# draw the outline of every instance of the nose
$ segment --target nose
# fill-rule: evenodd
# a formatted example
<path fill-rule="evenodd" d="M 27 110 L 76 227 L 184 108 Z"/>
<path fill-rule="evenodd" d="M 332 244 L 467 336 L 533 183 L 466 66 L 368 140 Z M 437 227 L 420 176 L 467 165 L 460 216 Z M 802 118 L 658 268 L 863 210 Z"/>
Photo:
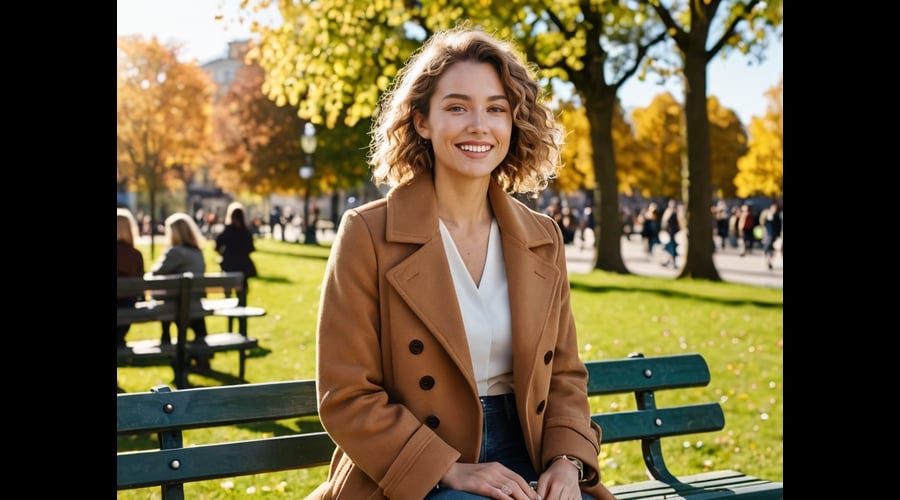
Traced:
<path fill-rule="evenodd" d="M 484 112 L 480 111 L 476 111 L 471 114 L 471 120 L 468 126 L 468 132 L 473 133 L 483 133 L 487 130 L 485 117 Z"/>

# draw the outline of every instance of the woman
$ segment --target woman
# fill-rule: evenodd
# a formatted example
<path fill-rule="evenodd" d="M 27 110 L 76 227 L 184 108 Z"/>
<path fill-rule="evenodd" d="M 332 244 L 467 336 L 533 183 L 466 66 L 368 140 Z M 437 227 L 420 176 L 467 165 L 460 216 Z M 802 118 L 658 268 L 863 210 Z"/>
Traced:
<path fill-rule="evenodd" d="M 585 367 L 579 358 L 561 230 L 552 219 L 529 209 L 509 194 L 540 191 L 557 171 L 562 134 L 549 108 L 539 102 L 541 88 L 510 45 L 477 30 L 456 29 L 434 35 L 400 72 L 391 91 L 384 96 L 373 129 L 370 161 L 376 182 L 393 186 L 385 198 L 345 212 L 333 247 L 323 283 L 317 334 L 317 382 L 320 420 L 337 445 L 328 479 L 309 498 L 449 499 L 454 498 L 550 499 L 613 498 L 599 482 L 598 462 L 600 430 L 589 418 Z"/>
<path fill-rule="evenodd" d="M 168 246 L 165 251 L 151 268 L 150 275 L 180 274 L 186 272 L 191 272 L 197 275 L 205 274 L 205 263 L 203 253 L 201 249 L 204 240 L 195 221 L 187 213 L 174 213 L 165 220 L 165 230 Z M 194 342 L 204 342 L 207 332 L 204 317 L 190 319 L 189 327 L 194 333 Z M 202 356 L 195 357 L 196 365 L 192 370 L 202 374 L 210 371 L 209 358 Z M 162 321 L 162 329 L 161 344 L 171 344 L 170 326 L 172 322 Z"/>
<path fill-rule="evenodd" d="M 144 273 L 144 262 L 142 254 L 134 247 L 138 232 L 136 220 L 129 210 L 124 208 L 117 208 L 117 277 L 141 277 Z M 116 347 L 126 347 L 125 337 L 130 328 L 130 324 L 117 325 Z M 142 297 L 123 297 L 117 299 L 117 307 L 132 306 Z"/>
<path fill-rule="evenodd" d="M 225 229 L 217 237 L 215 241 L 215 249 L 222 257 L 220 265 L 223 272 L 240 272 L 244 274 L 243 287 L 243 293 L 239 294 L 239 306 L 246 306 L 246 298 L 248 290 L 248 278 L 256 276 L 257 272 L 250 255 L 255 249 L 252 235 L 246 224 L 245 212 L 243 206 L 238 202 L 232 202 L 226 210 Z"/>

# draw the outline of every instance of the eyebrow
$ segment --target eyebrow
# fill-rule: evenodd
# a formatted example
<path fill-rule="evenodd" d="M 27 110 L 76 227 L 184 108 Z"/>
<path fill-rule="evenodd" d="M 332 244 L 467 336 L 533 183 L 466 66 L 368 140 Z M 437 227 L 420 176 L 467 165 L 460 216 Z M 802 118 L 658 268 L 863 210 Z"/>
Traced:
<path fill-rule="evenodd" d="M 441 98 L 441 102 L 450 99 L 471 100 L 470 96 L 463 94 L 455 93 L 451 93 Z M 496 95 L 488 97 L 488 101 L 500 101 L 498 100 L 509 101 L 505 95 Z"/>

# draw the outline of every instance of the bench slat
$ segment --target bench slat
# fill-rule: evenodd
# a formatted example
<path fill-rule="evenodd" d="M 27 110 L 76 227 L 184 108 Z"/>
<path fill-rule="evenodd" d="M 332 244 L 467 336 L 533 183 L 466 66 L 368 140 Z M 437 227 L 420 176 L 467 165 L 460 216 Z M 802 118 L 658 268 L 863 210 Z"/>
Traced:
<path fill-rule="evenodd" d="M 304 380 L 188 389 L 166 392 L 128 393 L 117 395 L 117 434 L 132 434 L 136 432 L 156 432 L 172 429 L 184 429 L 230 425 L 258 421 L 317 415 L 317 397 L 314 379 Z M 172 404 L 172 413 L 165 413 L 165 404 Z"/>
<path fill-rule="evenodd" d="M 325 465 L 330 461 L 335 446 L 325 431 L 288 436 L 206 445 L 198 445 L 179 449 L 126 453 L 117 454 L 117 489 L 137 488 L 172 482 L 189 482 L 274 471 Z M 179 465 L 177 470 L 169 466 L 176 459 Z"/>
<path fill-rule="evenodd" d="M 139 296 L 143 296 L 145 292 L 149 291 L 172 292 L 177 292 L 180 286 L 182 277 L 181 275 L 162 275 L 160 276 L 147 276 L 142 278 L 124 277 L 117 277 L 117 298 Z"/>
<path fill-rule="evenodd" d="M 718 403 L 707 403 L 703 404 L 690 405 L 649 410 L 626 411 L 591 415 L 593 420 L 602 428 L 602 443 L 610 443 L 645 438 L 655 438 L 721 430 L 724 426 L 724 413 Z M 661 425 L 657 425 L 658 418 Z"/>
<path fill-rule="evenodd" d="M 618 500 L 661 499 L 679 499 L 688 498 L 692 500 L 719 498 L 725 496 L 729 498 L 768 499 L 774 500 L 783 498 L 783 482 L 772 482 L 730 470 L 723 470 L 680 477 L 681 484 L 673 485 L 657 480 L 651 480 L 615 486 L 609 488 Z"/>
<path fill-rule="evenodd" d="M 681 355 L 660 356 L 647 358 L 639 357 L 614 360 L 605 360 L 600 363 L 591 362 L 586 364 L 589 373 L 588 394 L 592 396 L 609 394 L 628 393 L 643 390 L 657 390 L 707 386 L 711 380 L 707 363 L 700 354 L 685 354 Z"/>

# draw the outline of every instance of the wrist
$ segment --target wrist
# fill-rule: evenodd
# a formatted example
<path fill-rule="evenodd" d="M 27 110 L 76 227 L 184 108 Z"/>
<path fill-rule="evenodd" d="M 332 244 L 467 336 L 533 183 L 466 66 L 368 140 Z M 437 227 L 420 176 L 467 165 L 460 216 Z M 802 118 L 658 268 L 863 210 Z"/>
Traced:
<path fill-rule="evenodd" d="M 579 483 L 585 482 L 584 467 L 583 463 L 580 459 L 564 454 L 555 457 L 550 461 L 551 465 L 557 461 L 562 459 L 567 462 L 574 467 L 575 467 L 578 473 L 578 479 Z"/>

